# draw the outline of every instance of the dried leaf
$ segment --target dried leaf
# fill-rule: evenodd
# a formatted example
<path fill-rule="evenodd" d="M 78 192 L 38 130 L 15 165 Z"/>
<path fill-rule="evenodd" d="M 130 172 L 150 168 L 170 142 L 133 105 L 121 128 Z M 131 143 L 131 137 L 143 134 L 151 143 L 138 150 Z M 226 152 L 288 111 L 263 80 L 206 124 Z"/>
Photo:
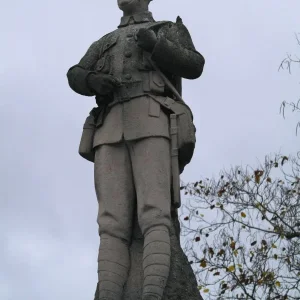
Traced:
<path fill-rule="evenodd" d="M 246 214 L 243 212 L 241 212 L 241 217 L 246 218 Z"/>
<path fill-rule="evenodd" d="M 280 287 L 281 285 L 279 281 L 275 281 L 277 282 L 275 283 L 277 287 Z"/>
<path fill-rule="evenodd" d="M 261 177 L 264 173 L 264 171 L 260 170 L 256 170 L 254 173 L 255 179 L 255 181 L 258 185 L 260 183 L 260 179 Z"/>
<path fill-rule="evenodd" d="M 236 243 L 233 241 L 230 243 L 230 248 L 233 250 L 235 250 Z"/>
<path fill-rule="evenodd" d="M 222 248 L 217 254 L 217 256 L 220 256 L 225 254 L 225 252 Z"/>
<path fill-rule="evenodd" d="M 197 242 L 201 241 L 200 240 L 200 237 L 196 237 L 195 240 Z"/>
<path fill-rule="evenodd" d="M 207 264 L 206 260 L 202 260 L 200 264 L 201 267 L 204 268 L 208 265 Z"/>
<path fill-rule="evenodd" d="M 204 289 L 203 291 L 204 293 L 208 293 L 209 291 L 208 287 L 207 289 Z"/>
<path fill-rule="evenodd" d="M 282 158 L 281 165 L 283 166 L 285 161 L 289 160 L 288 159 L 288 157 L 287 156 L 283 156 Z"/>
<path fill-rule="evenodd" d="M 226 190 L 224 188 L 218 191 L 218 197 L 220 197 L 224 194 Z"/>
<path fill-rule="evenodd" d="M 251 247 L 252 246 L 256 245 L 257 241 L 255 241 L 251 243 Z"/>
<path fill-rule="evenodd" d="M 229 272 L 234 272 L 235 270 L 235 266 L 233 265 L 231 266 L 229 266 L 228 269 Z"/>

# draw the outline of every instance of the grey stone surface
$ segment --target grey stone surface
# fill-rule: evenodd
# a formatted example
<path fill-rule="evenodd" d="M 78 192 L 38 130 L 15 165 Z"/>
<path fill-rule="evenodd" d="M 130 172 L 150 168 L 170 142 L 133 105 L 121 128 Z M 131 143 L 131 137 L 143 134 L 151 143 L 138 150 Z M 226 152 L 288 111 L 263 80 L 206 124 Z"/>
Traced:
<path fill-rule="evenodd" d="M 118 6 L 124 12 L 120 24 L 116 30 L 104 36 L 92 44 L 79 63 L 70 68 L 67 74 L 70 87 L 77 93 L 86 96 L 95 96 L 98 107 L 93 109 L 84 126 L 79 152 L 85 158 L 94 163 L 95 186 L 99 207 L 98 217 L 99 233 L 101 239 L 98 258 L 98 286 L 96 296 L 96 300 L 125 300 L 200 299 L 194 276 L 178 241 L 178 217 L 171 214 L 172 208 L 180 206 L 179 175 L 192 158 L 195 145 L 195 129 L 192 118 L 192 113 L 181 97 L 181 78 L 195 79 L 201 76 L 204 64 L 204 58 L 195 48 L 190 35 L 179 16 L 175 22 L 164 21 L 156 23 L 148 9 L 150 0 L 118 0 Z"/>
<path fill-rule="evenodd" d="M 162 300 L 203 300 L 197 287 L 197 283 L 193 271 L 189 262 L 180 245 L 179 239 L 180 233 L 180 226 L 176 210 L 173 210 L 172 215 L 172 224 L 170 232 L 171 248 L 171 264 L 170 273 Z M 130 248 L 131 266 L 128 279 L 126 283 L 122 300 L 138 300 L 142 299 L 143 273 L 142 263 L 143 253 L 143 249 L 144 239 L 136 219 L 135 217 L 135 222 L 133 234 L 132 244 Z M 98 300 L 98 284 L 97 286 L 94 300 Z"/>

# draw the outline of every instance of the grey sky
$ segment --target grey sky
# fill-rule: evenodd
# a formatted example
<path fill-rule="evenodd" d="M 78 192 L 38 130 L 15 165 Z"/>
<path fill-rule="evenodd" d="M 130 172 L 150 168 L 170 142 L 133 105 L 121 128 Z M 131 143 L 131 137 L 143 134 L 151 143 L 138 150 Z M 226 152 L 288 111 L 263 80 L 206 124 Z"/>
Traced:
<path fill-rule="evenodd" d="M 69 67 L 78 62 L 92 42 L 117 27 L 121 14 L 116 5 L 116 1 L 91 1 L 68 0 L 32 1 L 1 1 L 0 17 L 2 41 L 0 51 L 1 68 L 0 73 L 0 134 L 1 138 L 0 159 L 1 178 L 0 189 L 0 300 L 93 299 L 96 282 L 96 265 L 98 242 L 96 218 L 97 205 L 93 184 L 93 166 L 78 156 L 77 151 L 83 123 L 87 114 L 94 104 L 94 99 L 77 95 L 69 89 L 65 75 Z M 196 48 L 207 58 L 203 77 L 195 81 L 184 81 L 184 97 L 194 111 L 198 142 L 193 162 L 187 168 L 181 179 L 188 181 L 218 173 L 221 168 L 242 163 L 256 164 L 257 159 L 263 160 L 265 154 L 280 151 L 289 154 L 299 149 L 299 137 L 295 137 L 296 114 L 289 114 L 285 121 L 279 114 L 280 103 L 284 100 L 291 101 L 299 99 L 299 68 L 291 75 L 277 69 L 286 52 L 299 53 L 293 32 L 300 32 L 300 2 L 296 0 L 209 1 L 191 0 L 157 0 L 150 6 L 156 20 L 175 20 L 179 14 L 192 35 Z"/>

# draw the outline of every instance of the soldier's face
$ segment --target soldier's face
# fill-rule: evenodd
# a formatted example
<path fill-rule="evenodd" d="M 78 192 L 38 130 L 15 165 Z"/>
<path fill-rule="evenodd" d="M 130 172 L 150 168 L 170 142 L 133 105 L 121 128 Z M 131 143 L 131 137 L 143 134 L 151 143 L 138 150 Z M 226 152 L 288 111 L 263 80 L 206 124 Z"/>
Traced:
<path fill-rule="evenodd" d="M 118 0 L 118 5 L 120 9 L 124 12 L 129 12 L 127 13 L 138 11 L 147 10 L 148 8 L 148 0 Z"/>

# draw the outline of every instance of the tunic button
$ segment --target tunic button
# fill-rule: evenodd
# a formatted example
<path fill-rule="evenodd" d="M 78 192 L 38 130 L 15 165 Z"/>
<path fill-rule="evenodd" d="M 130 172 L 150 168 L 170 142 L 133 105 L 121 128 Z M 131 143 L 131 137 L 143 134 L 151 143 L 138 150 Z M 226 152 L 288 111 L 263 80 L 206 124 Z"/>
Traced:
<path fill-rule="evenodd" d="M 125 78 L 126 80 L 130 80 L 132 78 L 131 74 L 125 74 Z"/>
<path fill-rule="evenodd" d="M 128 51 L 126 52 L 125 53 L 125 57 L 130 58 L 132 55 L 133 54 L 129 51 Z"/>

